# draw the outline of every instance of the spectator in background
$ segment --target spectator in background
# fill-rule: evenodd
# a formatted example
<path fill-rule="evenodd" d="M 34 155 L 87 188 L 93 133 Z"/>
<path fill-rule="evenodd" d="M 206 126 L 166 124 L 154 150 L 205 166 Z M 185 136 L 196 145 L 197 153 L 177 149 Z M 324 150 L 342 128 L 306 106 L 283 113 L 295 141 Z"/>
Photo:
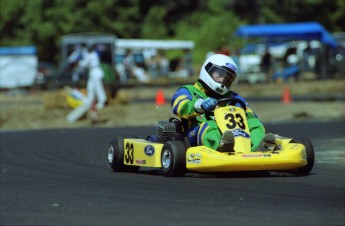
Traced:
<path fill-rule="evenodd" d="M 126 84 L 128 80 L 127 74 L 125 69 L 124 62 L 123 64 L 124 57 L 120 56 L 117 59 L 115 67 L 116 69 L 117 74 L 119 75 L 119 79 L 121 84 Z"/>
<path fill-rule="evenodd" d="M 260 65 L 262 72 L 264 72 L 266 75 L 266 80 L 267 82 L 271 80 L 271 75 L 272 59 L 272 55 L 270 53 L 268 48 L 266 48 L 265 51 L 264 55 L 262 56 Z"/>
<path fill-rule="evenodd" d="M 82 74 L 85 73 L 85 68 L 81 67 L 79 63 L 84 59 L 85 59 L 88 53 L 88 51 L 85 43 L 81 45 L 77 45 L 75 48 L 75 49 L 70 55 L 67 60 L 69 65 L 73 65 L 72 81 L 74 82 L 78 82 Z"/>
<path fill-rule="evenodd" d="M 124 57 L 122 63 L 123 63 L 127 79 L 128 77 L 129 79 L 132 75 L 132 69 L 135 65 L 134 59 L 132 54 L 130 50 L 128 49 L 127 49 Z"/>
<path fill-rule="evenodd" d="M 170 63 L 168 59 L 165 55 L 163 51 L 159 51 L 152 55 L 147 62 L 147 66 L 149 74 L 150 74 L 151 78 L 156 79 L 167 77 L 169 73 L 170 69 L 169 67 Z"/>
<path fill-rule="evenodd" d="M 231 55 L 232 60 L 233 59 L 237 66 L 237 75 L 240 76 L 241 74 L 241 69 L 240 65 L 241 67 L 240 60 L 240 51 L 237 49 L 235 49 Z"/>
<path fill-rule="evenodd" d="M 160 77 L 159 70 L 159 56 L 157 52 L 156 54 L 152 55 L 147 62 L 148 73 L 149 73 L 152 79 L 158 79 Z"/>
<path fill-rule="evenodd" d="M 130 50 L 128 49 L 126 52 L 126 54 L 123 60 L 123 65 L 124 63 L 125 70 L 127 77 L 128 78 L 133 76 L 140 82 L 147 82 L 150 80 L 144 69 L 144 68 L 141 67 L 137 65 L 132 54 Z"/>
<path fill-rule="evenodd" d="M 231 54 L 231 52 L 229 46 L 225 45 L 223 46 L 221 46 L 213 50 L 209 51 L 206 55 L 205 60 L 209 58 L 211 56 L 215 54 L 220 54 L 228 56 L 232 55 Z"/>
<path fill-rule="evenodd" d="M 103 109 L 105 105 L 107 99 L 102 80 L 104 76 L 104 73 L 101 67 L 100 63 L 100 59 L 95 46 L 90 46 L 88 50 L 89 51 L 87 56 L 85 60 L 81 61 L 82 66 L 88 69 L 89 71 L 89 75 L 87 83 L 87 97 L 89 101 L 91 104 L 95 101 L 97 101 L 96 109 Z"/>
<path fill-rule="evenodd" d="M 186 69 L 187 75 L 187 77 L 190 77 L 194 75 L 193 61 L 192 54 L 190 50 L 191 49 L 184 49 L 184 54 L 182 58 L 182 65 L 184 66 L 182 66 L 185 71 Z"/>
<path fill-rule="evenodd" d="M 220 48 L 219 49 L 216 53 L 218 54 L 227 55 L 225 56 L 230 56 L 231 53 L 230 48 L 228 45 L 225 45 Z"/>
<path fill-rule="evenodd" d="M 314 72 L 315 70 L 316 63 L 316 59 L 315 55 L 316 55 L 310 46 L 309 42 L 307 42 L 307 46 L 303 51 L 303 70 L 309 72 Z"/>
<path fill-rule="evenodd" d="M 106 93 L 104 89 L 103 82 L 104 73 L 100 65 L 100 59 L 95 47 L 96 46 L 89 46 L 88 53 L 84 59 L 80 63 L 81 67 L 85 68 L 89 72 L 88 77 L 86 88 L 87 88 L 87 94 L 83 104 L 70 113 L 67 117 L 67 121 L 72 122 L 76 121 L 86 113 L 90 111 L 91 120 L 95 123 L 98 119 L 98 115 L 97 110 L 103 109 L 105 105 L 107 98 Z"/>
<path fill-rule="evenodd" d="M 170 66 L 169 68 L 170 63 L 168 59 L 163 51 L 160 51 L 158 57 L 159 55 L 159 57 L 158 61 L 159 65 L 160 76 L 164 77 L 168 77 L 168 75 L 170 71 Z"/>

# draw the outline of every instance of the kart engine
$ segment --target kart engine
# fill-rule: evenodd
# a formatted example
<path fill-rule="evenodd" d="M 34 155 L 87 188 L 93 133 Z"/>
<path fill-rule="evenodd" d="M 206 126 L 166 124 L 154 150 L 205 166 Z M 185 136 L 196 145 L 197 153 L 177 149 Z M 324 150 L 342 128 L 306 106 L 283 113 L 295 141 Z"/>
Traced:
<path fill-rule="evenodd" d="M 183 140 L 183 133 L 182 124 L 179 120 L 172 118 L 172 119 L 158 122 L 157 133 L 157 142 L 163 143 L 170 140 Z"/>

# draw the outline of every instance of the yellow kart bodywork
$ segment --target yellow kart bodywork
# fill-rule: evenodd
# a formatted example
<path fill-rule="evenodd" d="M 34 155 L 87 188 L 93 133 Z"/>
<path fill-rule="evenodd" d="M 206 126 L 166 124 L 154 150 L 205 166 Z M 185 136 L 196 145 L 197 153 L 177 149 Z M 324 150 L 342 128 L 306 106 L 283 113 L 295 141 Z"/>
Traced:
<path fill-rule="evenodd" d="M 227 130 L 231 131 L 234 137 L 234 146 L 231 150 L 224 152 L 219 152 L 205 146 L 198 146 L 190 147 L 188 141 L 172 136 L 164 141 L 150 141 L 146 139 L 128 138 L 123 138 L 113 139 L 108 150 L 108 157 L 109 163 L 114 171 L 128 170 L 128 167 L 132 169 L 137 169 L 143 167 L 161 168 L 165 176 L 182 176 L 186 171 L 198 172 L 202 173 L 215 172 L 250 171 L 284 171 L 302 174 L 306 174 L 310 172 L 314 164 L 314 152 L 313 147 L 309 140 L 305 139 L 297 140 L 277 135 L 275 144 L 272 149 L 268 148 L 265 152 L 251 151 L 251 144 L 250 133 L 246 117 L 246 113 L 244 109 L 231 105 L 216 108 L 214 112 L 214 118 L 218 126 L 222 133 Z M 171 125 L 169 125 L 167 131 L 164 137 L 171 132 Z"/>
<path fill-rule="evenodd" d="M 283 145 L 283 151 L 277 152 L 237 152 L 233 154 L 225 153 L 221 153 L 204 146 L 200 147 L 193 147 L 188 149 L 186 153 L 186 166 L 190 171 L 201 172 L 219 172 L 242 171 L 256 171 L 265 170 L 269 171 L 278 170 L 288 170 L 297 169 L 306 165 L 307 163 L 306 153 L 304 145 L 295 143 L 288 143 L 289 139 L 277 141 Z"/>
<path fill-rule="evenodd" d="M 297 169 L 306 165 L 307 164 L 306 151 L 304 145 L 296 143 L 288 143 L 292 139 L 286 138 L 278 138 L 277 143 L 281 148 L 282 150 L 278 152 L 249 152 L 221 153 L 205 146 L 190 147 L 186 152 L 186 169 L 195 172 L 220 172 L 243 171 L 263 171 L 288 170 Z M 124 165 L 159 168 L 162 166 L 161 161 L 161 155 L 164 144 L 160 143 L 155 143 L 142 139 L 124 139 Z"/>
<path fill-rule="evenodd" d="M 161 152 L 163 145 L 164 144 L 150 142 L 144 139 L 124 139 L 124 164 L 127 165 L 139 166 L 154 167 L 161 167 Z"/>

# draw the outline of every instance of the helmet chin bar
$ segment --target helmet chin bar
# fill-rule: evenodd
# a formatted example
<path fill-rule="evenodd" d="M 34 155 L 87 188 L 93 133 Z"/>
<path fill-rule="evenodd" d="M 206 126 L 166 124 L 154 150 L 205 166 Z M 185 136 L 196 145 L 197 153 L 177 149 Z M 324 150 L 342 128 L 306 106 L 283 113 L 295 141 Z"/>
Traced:
<path fill-rule="evenodd" d="M 226 94 L 230 91 L 230 86 L 228 87 L 225 85 L 221 83 L 217 82 L 213 80 L 213 82 L 210 82 L 209 87 L 213 92 L 218 94 L 218 95 L 222 96 Z"/>
<path fill-rule="evenodd" d="M 219 91 L 219 92 L 222 92 L 222 90 L 219 89 L 219 88 L 216 88 L 217 93 Z M 219 95 L 222 95 L 222 94 L 220 94 L 218 93 Z M 225 93 L 225 94 L 227 94 Z M 223 95 L 225 95 L 223 94 Z"/>
<path fill-rule="evenodd" d="M 203 81 L 203 80 L 199 79 L 198 80 L 206 90 L 207 91 L 207 95 L 209 96 L 217 99 L 218 98 L 222 98 L 225 94 L 229 93 L 227 92 L 223 94 L 219 94 L 223 91 L 221 90 L 218 91 L 220 92 L 216 92 L 219 90 L 217 90 L 218 88 L 216 89 L 217 91 L 214 90 L 207 84 Z M 230 90 L 229 91 L 230 93 Z"/>

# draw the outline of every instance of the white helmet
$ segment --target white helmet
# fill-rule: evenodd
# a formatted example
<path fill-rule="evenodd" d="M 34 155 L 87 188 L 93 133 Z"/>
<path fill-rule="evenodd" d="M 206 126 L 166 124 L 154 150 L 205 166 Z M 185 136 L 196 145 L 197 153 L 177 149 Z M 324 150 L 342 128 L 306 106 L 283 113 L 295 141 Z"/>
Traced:
<path fill-rule="evenodd" d="M 214 54 L 207 59 L 202 66 L 199 77 L 199 80 L 204 84 L 205 88 L 216 93 L 220 95 L 224 95 L 230 91 L 230 87 L 233 82 L 237 77 L 237 66 L 235 62 L 229 57 L 225 55 L 221 54 Z M 217 82 L 213 79 L 212 74 L 216 72 L 224 77 L 224 79 L 222 83 Z"/>

